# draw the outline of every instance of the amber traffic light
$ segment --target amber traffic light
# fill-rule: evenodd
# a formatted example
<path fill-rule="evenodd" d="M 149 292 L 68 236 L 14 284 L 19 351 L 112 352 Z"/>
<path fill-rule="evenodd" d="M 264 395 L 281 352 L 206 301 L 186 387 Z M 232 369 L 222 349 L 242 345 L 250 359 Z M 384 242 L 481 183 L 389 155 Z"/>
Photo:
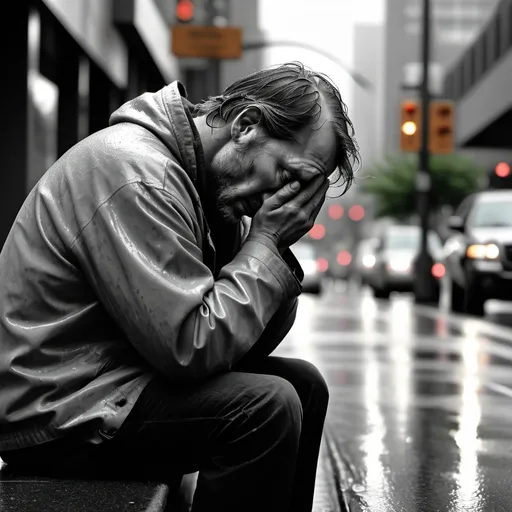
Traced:
<path fill-rule="evenodd" d="M 400 138 L 400 147 L 403 152 L 418 152 L 421 146 L 421 107 L 416 101 L 410 100 L 401 102 Z"/>
<path fill-rule="evenodd" d="M 433 101 L 430 105 L 429 146 L 431 154 L 445 154 L 452 153 L 454 149 L 454 104 L 450 101 Z"/>

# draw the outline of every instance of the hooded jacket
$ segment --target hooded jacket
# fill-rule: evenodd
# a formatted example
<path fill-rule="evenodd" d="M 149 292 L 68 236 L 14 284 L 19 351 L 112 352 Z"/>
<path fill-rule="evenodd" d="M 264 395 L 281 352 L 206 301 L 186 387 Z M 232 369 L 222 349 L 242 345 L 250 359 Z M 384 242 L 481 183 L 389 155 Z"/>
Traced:
<path fill-rule="evenodd" d="M 73 432 L 89 442 L 98 443 L 115 436 L 145 386 L 157 372 L 168 378 L 171 386 L 229 370 L 259 342 L 273 350 L 293 324 L 302 273 L 291 254 L 289 266 L 274 248 L 243 236 L 241 225 L 231 243 L 232 259 L 216 271 L 216 252 L 200 198 L 200 175 L 204 170 L 203 151 L 181 83 L 175 82 L 155 93 L 146 93 L 125 104 L 111 116 L 109 127 L 92 135 L 75 145 L 47 171 L 25 200 L 0 254 L 0 452 L 42 443 Z"/>

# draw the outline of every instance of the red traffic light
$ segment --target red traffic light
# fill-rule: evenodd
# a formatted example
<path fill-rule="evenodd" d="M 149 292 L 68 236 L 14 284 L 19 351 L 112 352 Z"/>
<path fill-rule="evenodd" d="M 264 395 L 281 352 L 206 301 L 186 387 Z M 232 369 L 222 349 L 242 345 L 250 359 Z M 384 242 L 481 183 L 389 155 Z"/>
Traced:
<path fill-rule="evenodd" d="M 176 13 L 177 20 L 181 22 L 188 22 L 192 20 L 194 13 L 194 3 L 190 0 L 177 0 Z"/>
<path fill-rule="evenodd" d="M 327 271 L 329 267 L 329 264 L 327 259 L 323 257 L 321 257 L 317 259 L 317 270 L 322 273 Z"/>
<path fill-rule="evenodd" d="M 405 104 L 404 105 L 404 111 L 410 114 L 414 113 L 416 110 L 416 105 L 413 103 L 407 103 Z"/>
<path fill-rule="evenodd" d="M 343 250 L 338 253 L 337 257 L 337 261 L 340 266 L 347 266 L 351 263 L 352 257 L 349 251 Z"/>
<path fill-rule="evenodd" d="M 505 162 L 501 162 L 496 165 L 495 169 L 495 173 L 498 177 L 503 178 L 505 178 L 509 176 L 511 172 L 510 165 Z"/>

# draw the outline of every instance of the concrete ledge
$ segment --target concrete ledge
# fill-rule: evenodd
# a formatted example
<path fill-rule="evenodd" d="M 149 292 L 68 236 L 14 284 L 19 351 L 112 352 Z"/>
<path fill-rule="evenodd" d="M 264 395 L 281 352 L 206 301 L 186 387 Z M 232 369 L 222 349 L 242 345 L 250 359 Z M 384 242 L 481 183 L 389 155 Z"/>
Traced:
<path fill-rule="evenodd" d="M 2 465 L 0 469 L 0 511 L 5 512 L 85 512 L 113 512 L 117 511 L 144 512 L 160 512 L 164 510 L 169 494 L 169 487 L 163 483 L 153 482 L 98 480 L 92 478 L 80 480 L 34 476 L 18 474 L 16 470 L 11 470 L 8 465 Z"/>

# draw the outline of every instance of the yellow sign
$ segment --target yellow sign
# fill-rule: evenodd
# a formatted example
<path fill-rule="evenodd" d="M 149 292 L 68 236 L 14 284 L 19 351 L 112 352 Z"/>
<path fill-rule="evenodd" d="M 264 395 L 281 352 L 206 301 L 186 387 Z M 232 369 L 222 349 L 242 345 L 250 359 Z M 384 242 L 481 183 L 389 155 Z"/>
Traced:
<path fill-rule="evenodd" d="M 242 54 L 242 32 L 241 28 L 235 27 L 224 27 L 189 25 L 176 25 L 172 27 L 172 52 L 178 57 L 188 58 L 193 57 L 203 58 L 234 59 L 240 58 Z"/>

